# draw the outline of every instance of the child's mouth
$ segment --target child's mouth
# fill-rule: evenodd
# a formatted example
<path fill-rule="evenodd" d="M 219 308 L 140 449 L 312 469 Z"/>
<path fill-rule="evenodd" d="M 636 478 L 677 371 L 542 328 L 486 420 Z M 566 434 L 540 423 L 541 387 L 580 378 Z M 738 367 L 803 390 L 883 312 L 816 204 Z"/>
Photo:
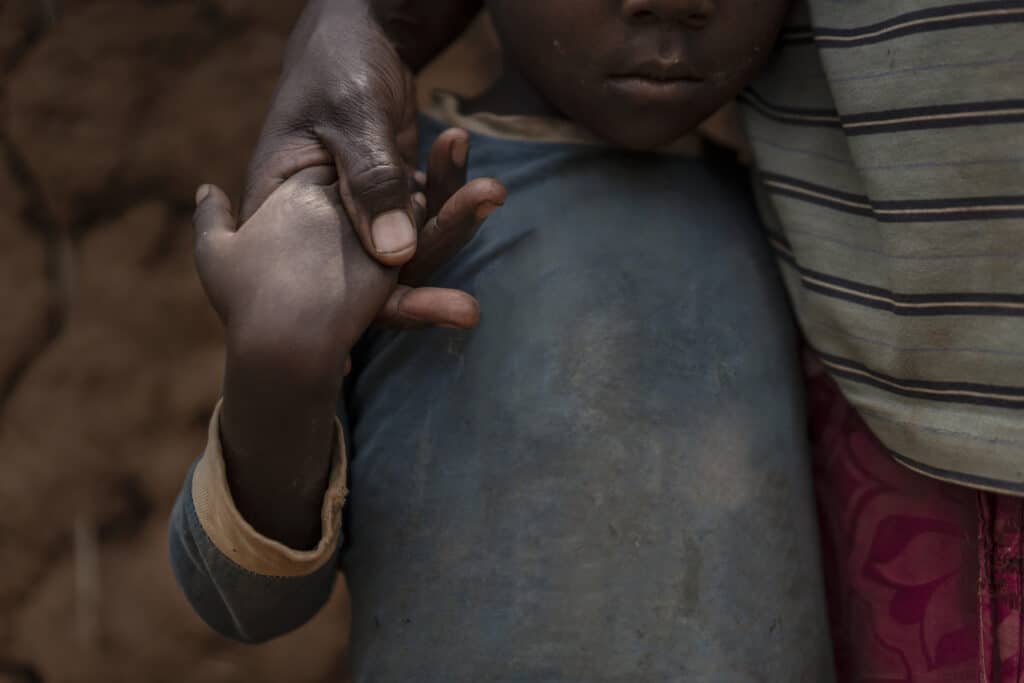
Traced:
<path fill-rule="evenodd" d="M 640 78 L 658 81 L 675 81 L 679 80 L 696 81 L 702 81 L 703 77 L 692 66 L 682 54 L 677 56 L 648 59 L 635 62 L 633 65 L 612 74 L 612 78 Z"/>
<path fill-rule="evenodd" d="M 628 97 L 647 101 L 674 102 L 688 98 L 698 91 L 703 84 L 703 80 L 694 78 L 667 77 L 663 75 L 634 74 L 630 75 L 611 76 L 607 80 L 608 86 L 613 90 Z"/>
<path fill-rule="evenodd" d="M 611 75 L 607 80 L 609 87 L 629 97 L 658 101 L 675 101 L 692 95 L 700 86 L 704 80 L 689 63 L 680 57 L 668 59 L 661 58 L 642 60 L 629 67 Z"/>

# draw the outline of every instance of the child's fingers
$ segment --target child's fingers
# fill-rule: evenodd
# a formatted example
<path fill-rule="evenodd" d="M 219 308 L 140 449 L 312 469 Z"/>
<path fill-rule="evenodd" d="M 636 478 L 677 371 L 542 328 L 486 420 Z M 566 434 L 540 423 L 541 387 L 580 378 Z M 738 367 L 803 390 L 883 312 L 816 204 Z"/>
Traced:
<path fill-rule="evenodd" d="M 237 223 L 232 213 L 230 200 L 220 188 L 210 184 L 199 187 L 195 194 L 196 207 L 193 217 L 195 262 L 200 279 L 211 303 L 223 320 L 227 316 L 227 303 L 223 296 L 225 291 L 225 269 L 220 267 L 223 262 L 224 248 L 228 243 L 228 238 L 235 233 Z"/>
<path fill-rule="evenodd" d="M 429 221 L 420 233 L 418 249 L 415 258 L 400 270 L 400 281 L 406 284 L 420 285 L 438 268 L 446 262 L 471 240 L 481 225 L 496 208 L 504 203 L 507 194 L 503 185 L 496 180 L 487 178 L 474 180 L 457 191 L 444 205 L 437 216 Z"/>
<path fill-rule="evenodd" d="M 427 201 L 423 192 L 415 192 L 412 196 L 412 205 L 414 222 L 418 229 L 424 226 L 427 220 Z"/>
<path fill-rule="evenodd" d="M 428 204 L 428 217 L 436 216 L 447 201 L 457 190 L 466 184 L 469 149 L 469 135 L 464 129 L 452 128 L 443 132 L 432 145 L 428 160 L 425 192 Z"/>
<path fill-rule="evenodd" d="M 479 321 L 480 315 L 479 304 L 475 298 L 464 292 L 457 290 L 425 287 L 417 288 L 399 285 L 391 295 L 385 306 L 377 316 L 376 324 L 394 328 L 411 328 L 431 326 L 439 326 L 466 329 L 474 328 Z"/>
<path fill-rule="evenodd" d="M 204 184 L 197 189 L 195 197 L 196 207 L 193 217 L 193 225 L 197 248 L 202 244 L 221 234 L 232 234 L 236 228 L 236 223 L 231 211 L 231 202 L 225 193 L 217 186 L 210 184 Z"/>
<path fill-rule="evenodd" d="M 424 192 L 426 188 L 427 178 L 426 173 L 420 170 L 414 170 L 410 177 L 410 192 Z"/>

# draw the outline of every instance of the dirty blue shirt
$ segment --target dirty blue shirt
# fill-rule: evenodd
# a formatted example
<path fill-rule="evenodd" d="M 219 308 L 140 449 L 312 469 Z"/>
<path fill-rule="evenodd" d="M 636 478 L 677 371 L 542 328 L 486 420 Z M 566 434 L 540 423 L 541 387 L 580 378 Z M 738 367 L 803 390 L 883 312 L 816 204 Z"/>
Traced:
<path fill-rule="evenodd" d="M 507 186 L 510 198 L 466 248 L 434 277 L 430 284 L 465 289 L 479 298 L 484 318 L 472 333 L 447 330 L 373 332 L 359 345 L 346 393 L 349 496 L 345 508 L 345 542 L 339 560 L 353 598 L 351 657 L 355 682 L 442 681 L 829 681 L 831 673 L 796 338 L 777 270 L 758 223 L 743 172 L 728 161 L 617 151 L 593 144 L 532 141 L 472 133 L 471 177 L 494 176 Z M 301 576 L 269 577 L 227 563 L 198 520 L 187 484 L 175 512 L 172 548 L 177 574 L 200 614 L 227 635 L 255 640 L 289 629 L 317 610 L 335 580 L 333 563 Z M 444 125 L 424 117 L 419 135 L 425 152 Z"/>

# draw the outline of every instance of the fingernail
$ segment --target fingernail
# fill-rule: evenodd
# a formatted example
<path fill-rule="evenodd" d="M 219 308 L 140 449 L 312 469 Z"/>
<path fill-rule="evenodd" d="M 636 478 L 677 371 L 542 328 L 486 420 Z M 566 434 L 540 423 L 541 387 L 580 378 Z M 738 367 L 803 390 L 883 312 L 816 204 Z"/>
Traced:
<path fill-rule="evenodd" d="M 410 218 L 404 211 L 396 210 L 378 216 L 371 225 L 371 233 L 375 249 L 380 254 L 390 254 L 404 251 L 415 245 L 416 234 Z"/>
<path fill-rule="evenodd" d="M 427 204 L 427 200 L 425 194 L 421 192 L 417 192 L 412 195 L 412 200 L 416 203 L 422 208 L 426 208 Z"/>
<path fill-rule="evenodd" d="M 211 189 L 208 184 L 202 184 L 197 190 L 195 194 L 195 203 L 198 204 L 202 203 L 210 193 Z"/>
<path fill-rule="evenodd" d="M 426 184 L 427 180 L 427 176 L 425 172 L 418 170 L 414 172 L 414 179 L 418 185 L 422 186 Z"/>
<path fill-rule="evenodd" d="M 460 137 L 454 140 L 450 149 L 452 161 L 457 167 L 461 168 L 466 165 L 469 151 L 469 144 L 467 139 Z"/>
<path fill-rule="evenodd" d="M 482 203 L 477 209 L 475 214 L 477 221 L 482 221 L 489 217 L 500 205 L 492 203 Z"/>

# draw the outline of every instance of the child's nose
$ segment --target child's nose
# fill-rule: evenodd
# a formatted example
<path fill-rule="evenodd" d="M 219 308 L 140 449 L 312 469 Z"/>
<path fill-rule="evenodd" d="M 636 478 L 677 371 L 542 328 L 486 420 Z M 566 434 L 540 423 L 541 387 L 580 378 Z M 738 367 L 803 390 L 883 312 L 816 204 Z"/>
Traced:
<path fill-rule="evenodd" d="M 714 0 L 623 0 L 623 13 L 630 21 L 645 22 L 664 22 L 679 23 L 691 28 L 698 29 L 704 27 L 708 22 L 714 10 L 715 4 Z"/>

